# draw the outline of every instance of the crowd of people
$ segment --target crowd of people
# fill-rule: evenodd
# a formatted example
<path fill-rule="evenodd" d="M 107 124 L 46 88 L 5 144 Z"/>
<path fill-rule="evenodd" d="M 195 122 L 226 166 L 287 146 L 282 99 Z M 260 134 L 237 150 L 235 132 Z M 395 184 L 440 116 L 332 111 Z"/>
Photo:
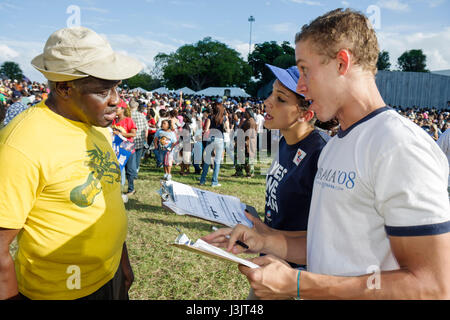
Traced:
<path fill-rule="evenodd" d="M 62 28 L 51 35 L 42 53 L 30 63 L 48 79 L 47 99 L 23 104 L 22 96 L 30 84 L 7 81 L 2 94 L 8 106 L 5 114 L 6 126 L 0 130 L 0 193 L 9 195 L 0 199 L 0 299 L 127 299 L 134 277 L 126 243 L 127 229 L 125 198 L 134 194 L 134 182 L 143 156 L 153 154 L 157 167 L 164 167 L 164 179 L 171 179 L 173 166 L 180 163 L 180 175 L 189 174 L 192 162 L 201 184 L 205 184 L 210 166 L 214 166 L 211 185 L 217 188 L 221 163 L 230 156 L 238 176 L 253 177 L 259 150 L 277 148 L 266 176 L 266 198 L 263 221 L 247 213 L 253 228 L 241 225 L 217 230 L 201 239 L 237 254 L 244 252 L 262 254 L 252 260 L 259 268 L 238 267 L 251 284 L 250 299 L 450 299 L 450 253 L 450 211 L 448 197 L 449 111 L 393 108 L 386 105 L 375 83 L 376 63 L 379 51 L 376 34 L 364 14 L 351 9 L 335 9 L 303 26 L 295 37 L 296 66 L 285 69 L 267 65 L 276 78 L 271 95 L 264 100 L 174 95 L 144 94 L 119 89 L 122 80 L 138 74 L 144 66 L 136 59 L 117 54 L 106 40 L 87 27 Z M 8 248 L 18 235 L 18 250 L 13 261 Z M 61 53 L 74 52 L 85 58 L 81 65 L 72 57 Z M 126 180 L 129 190 L 122 194 Z"/>
<path fill-rule="evenodd" d="M 15 116 L 27 108 L 47 98 L 50 91 L 46 84 L 36 82 L 12 80 L 10 79 L 0 79 L 0 128 L 7 124 Z"/>
<path fill-rule="evenodd" d="M 277 148 L 280 135 L 278 128 L 271 130 L 264 127 L 266 111 L 265 101 L 255 98 L 187 96 L 180 93 L 163 94 L 153 93 L 142 93 L 138 91 L 121 90 L 122 104 L 126 108 L 134 105 L 134 116 L 129 112 L 125 112 L 137 125 L 137 134 L 134 140 L 138 151 L 135 159 L 137 172 L 142 159 L 154 159 L 156 166 L 164 168 L 164 179 L 172 179 L 172 166 L 179 166 L 179 174 L 183 176 L 191 173 L 200 175 L 200 183 L 204 185 L 209 166 L 213 166 L 212 186 L 220 186 L 218 180 L 221 163 L 232 162 L 235 169 L 234 176 L 252 178 L 255 173 L 255 165 L 259 158 L 259 152 L 270 152 L 274 143 Z M 450 126 L 450 110 L 431 108 L 403 108 L 399 106 L 392 106 L 398 113 L 414 122 L 423 129 L 436 141 Z M 339 125 L 336 119 L 323 123 L 316 119 L 315 126 L 327 140 L 338 133 Z M 212 140 L 211 128 L 218 129 L 215 124 L 211 127 L 211 120 L 218 116 L 223 118 L 219 121 L 224 124 Z M 147 122 L 138 119 L 138 114 L 145 115 Z M 246 143 L 238 144 L 238 138 L 244 137 Z M 128 125 L 124 125 L 126 130 L 131 130 Z M 195 171 L 189 170 L 192 164 Z M 205 149 L 211 144 L 211 148 Z"/>
<path fill-rule="evenodd" d="M 400 114 L 408 118 L 426 131 L 436 142 L 442 134 L 450 127 L 450 109 L 423 108 L 416 107 L 416 108 L 406 108 L 397 107 Z"/>

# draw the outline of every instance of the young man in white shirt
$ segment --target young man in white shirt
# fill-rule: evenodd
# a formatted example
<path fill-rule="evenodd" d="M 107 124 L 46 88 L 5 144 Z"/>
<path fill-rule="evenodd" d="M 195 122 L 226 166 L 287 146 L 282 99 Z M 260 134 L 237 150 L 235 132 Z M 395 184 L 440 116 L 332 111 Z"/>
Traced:
<path fill-rule="evenodd" d="M 212 243 L 223 246 L 236 253 L 245 251 L 235 244 L 236 240 L 244 241 L 252 252 L 262 252 L 270 255 L 253 259 L 261 268 L 255 269 L 239 266 L 240 271 L 247 276 L 256 296 L 263 299 L 283 299 L 295 297 L 306 299 L 450 299 L 450 211 L 447 189 L 448 163 L 444 155 L 437 145 L 423 130 L 388 107 L 383 100 L 375 83 L 376 63 L 379 50 L 375 33 L 366 17 L 361 13 L 348 9 L 336 9 L 314 20 L 296 35 L 296 61 L 300 74 L 297 91 L 311 101 L 310 110 L 314 111 L 321 122 L 337 118 L 340 124 L 339 133 L 330 140 L 321 153 L 314 185 L 307 234 L 298 237 L 266 228 L 256 219 L 249 217 L 255 224 L 253 230 L 239 225 L 234 229 L 223 229 L 204 238 Z M 290 268 L 283 260 L 307 265 L 307 272 Z"/>

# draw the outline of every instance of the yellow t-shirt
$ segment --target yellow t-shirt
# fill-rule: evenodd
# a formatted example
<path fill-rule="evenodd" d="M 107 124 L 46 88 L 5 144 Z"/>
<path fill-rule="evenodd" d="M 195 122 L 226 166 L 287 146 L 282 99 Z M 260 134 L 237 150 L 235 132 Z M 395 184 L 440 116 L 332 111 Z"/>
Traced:
<path fill-rule="evenodd" d="M 20 292 L 31 299 L 75 299 L 89 295 L 111 280 L 118 268 L 127 231 L 127 220 L 125 208 L 121 197 L 120 168 L 111 144 L 111 138 L 108 129 L 96 127 L 69 120 L 56 114 L 42 102 L 20 114 L 0 131 L 0 228 L 21 229 L 18 238 L 19 248 L 15 257 L 15 268 Z"/>

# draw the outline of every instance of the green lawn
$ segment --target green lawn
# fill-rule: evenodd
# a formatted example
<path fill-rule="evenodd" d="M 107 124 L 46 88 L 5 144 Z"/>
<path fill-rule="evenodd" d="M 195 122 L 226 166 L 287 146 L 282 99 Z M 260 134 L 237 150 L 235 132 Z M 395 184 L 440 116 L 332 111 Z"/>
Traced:
<path fill-rule="evenodd" d="M 130 291 L 130 299 L 199 299 L 203 300 L 212 299 L 246 299 L 249 289 L 249 285 L 245 277 L 239 273 L 236 264 L 224 262 L 206 257 L 170 246 L 178 234 L 175 227 L 179 228 L 193 240 L 212 232 L 211 227 L 217 224 L 186 216 L 180 216 L 161 208 L 161 201 L 157 192 L 163 173 L 162 169 L 155 168 L 154 160 L 142 164 L 138 178 L 135 182 L 136 193 L 126 205 L 129 225 L 127 242 L 128 250 L 135 277 L 135 281 Z M 230 177 L 235 172 L 231 165 L 222 165 L 219 180 L 222 186 L 218 188 L 210 188 L 211 168 L 206 185 L 200 187 L 213 191 L 238 197 L 243 202 L 254 206 L 261 215 L 264 209 L 265 189 L 265 176 L 259 174 L 261 167 L 257 165 L 255 175 L 252 179 Z M 172 174 L 173 180 L 198 187 L 198 175 L 180 176 L 178 167 L 174 167 Z M 195 171 L 191 165 L 191 172 Z"/>

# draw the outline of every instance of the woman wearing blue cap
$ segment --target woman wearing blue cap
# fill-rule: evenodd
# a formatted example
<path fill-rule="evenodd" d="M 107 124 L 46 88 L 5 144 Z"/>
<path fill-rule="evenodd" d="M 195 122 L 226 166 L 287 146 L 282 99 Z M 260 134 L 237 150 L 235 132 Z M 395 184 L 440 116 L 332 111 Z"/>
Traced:
<path fill-rule="evenodd" d="M 268 129 L 279 129 L 282 136 L 279 141 L 278 152 L 267 175 L 266 191 L 265 224 L 270 227 L 278 230 L 293 231 L 306 231 L 314 177 L 317 170 L 317 163 L 320 153 L 326 142 L 314 125 L 315 121 L 314 111 L 308 110 L 309 104 L 303 97 L 295 92 L 299 76 L 298 70 L 296 66 L 285 69 L 267 65 L 277 78 L 273 85 L 273 90 L 271 94 L 264 102 L 266 111 L 264 127 Z"/>
<path fill-rule="evenodd" d="M 254 223 L 254 227 L 259 231 L 269 231 L 269 228 L 284 231 L 297 231 L 302 234 L 307 228 L 308 218 L 314 178 L 317 171 L 317 163 L 320 153 L 326 142 L 314 125 L 315 121 L 314 111 L 308 110 L 309 105 L 302 95 L 296 94 L 296 88 L 299 77 L 299 70 L 294 66 L 287 69 L 282 69 L 271 65 L 267 65 L 276 77 L 271 95 L 264 102 L 266 111 L 264 127 L 271 130 L 279 129 L 282 136 L 279 142 L 279 148 L 266 177 L 266 192 L 265 215 L 264 223 L 249 214 L 246 215 Z M 228 240 L 223 236 L 230 233 L 232 229 L 221 229 L 202 239 L 217 245 L 226 247 Z M 251 291 L 249 299 L 256 298 Z M 294 267 L 303 267 L 298 265 L 290 264 Z"/>

